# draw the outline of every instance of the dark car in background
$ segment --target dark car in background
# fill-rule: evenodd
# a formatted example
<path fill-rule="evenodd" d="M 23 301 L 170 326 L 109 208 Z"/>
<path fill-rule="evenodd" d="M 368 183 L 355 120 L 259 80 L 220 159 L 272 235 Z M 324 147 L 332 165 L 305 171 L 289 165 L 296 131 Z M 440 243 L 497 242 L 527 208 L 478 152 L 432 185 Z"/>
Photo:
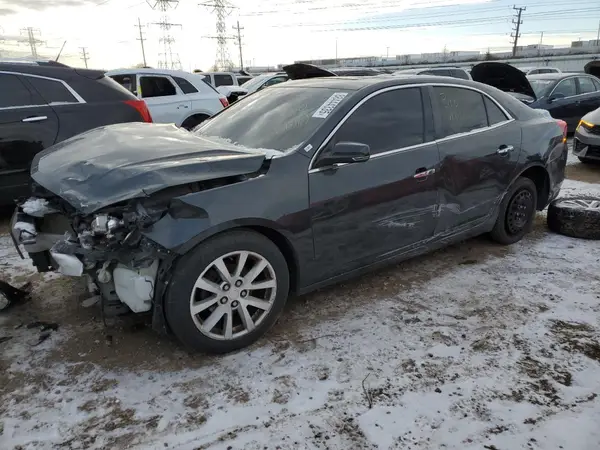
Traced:
<path fill-rule="evenodd" d="M 188 348 L 211 352 L 226 352 L 247 346 L 266 333 L 275 322 L 290 295 L 306 293 L 349 277 L 484 233 L 503 244 L 516 243 L 531 229 L 536 211 L 544 209 L 560 190 L 567 158 L 566 135 L 559 124 L 499 90 L 471 81 L 431 76 L 399 77 L 331 77 L 285 82 L 260 91 L 222 111 L 191 133 L 171 125 L 126 124 L 103 127 L 66 141 L 37 155 L 32 166 L 35 196 L 20 205 L 12 220 L 14 237 L 22 243 L 39 270 L 91 277 L 106 305 L 117 303 L 139 313 L 152 313 L 154 329 L 173 332 Z"/>
<path fill-rule="evenodd" d="M 139 100 L 120 85 L 104 75 L 104 71 L 76 69 L 54 62 L 0 62 L 0 205 L 12 204 L 15 198 L 29 194 L 30 166 L 35 155 L 46 148 L 78 134 L 100 126 L 123 122 L 152 121 L 144 100 Z"/>
<path fill-rule="evenodd" d="M 569 132 L 575 131 L 580 119 L 587 113 L 600 107 L 600 80 L 593 75 L 584 73 L 552 73 L 526 76 L 521 70 L 505 63 L 487 62 L 474 66 L 471 73 L 473 79 L 493 86 L 511 94 L 532 108 L 547 110 L 554 118 L 564 120 L 567 124 Z"/>

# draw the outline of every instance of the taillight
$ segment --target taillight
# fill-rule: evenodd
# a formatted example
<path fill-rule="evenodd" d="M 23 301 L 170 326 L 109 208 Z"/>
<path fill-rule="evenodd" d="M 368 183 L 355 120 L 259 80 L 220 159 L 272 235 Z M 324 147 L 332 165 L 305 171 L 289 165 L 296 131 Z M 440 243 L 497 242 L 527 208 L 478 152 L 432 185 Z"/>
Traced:
<path fill-rule="evenodd" d="M 563 143 L 566 143 L 567 141 L 567 124 L 565 121 L 558 119 L 557 118 L 557 122 L 561 128 L 563 132 Z"/>
<path fill-rule="evenodd" d="M 134 108 L 139 112 L 142 117 L 142 122 L 152 123 L 153 121 L 149 110 L 144 100 L 128 100 L 124 102 Z"/>
<path fill-rule="evenodd" d="M 229 106 L 229 103 L 227 99 L 223 97 L 222 97 L 220 98 L 219 98 L 221 103 L 225 109 L 226 108 Z"/>

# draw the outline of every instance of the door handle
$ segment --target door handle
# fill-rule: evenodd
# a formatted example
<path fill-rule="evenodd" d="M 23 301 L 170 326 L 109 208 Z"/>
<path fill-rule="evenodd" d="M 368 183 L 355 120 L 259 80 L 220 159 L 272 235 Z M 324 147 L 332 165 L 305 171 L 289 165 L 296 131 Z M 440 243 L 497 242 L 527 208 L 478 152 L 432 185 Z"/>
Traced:
<path fill-rule="evenodd" d="M 508 155 L 508 153 L 514 150 L 514 147 L 511 145 L 502 145 L 497 149 L 496 153 L 499 155 L 504 156 Z"/>
<path fill-rule="evenodd" d="M 176 108 L 179 109 L 183 108 L 188 109 L 188 106 L 186 105 L 180 105 Z"/>
<path fill-rule="evenodd" d="M 43 121 L 48 119 L 48 117 L 46 116 L 35 116 L 33 117 L 29 117 L 22 119 L 22 122 L 29 123 L 34 122 L 38 122 Z"/>
<path fill-rule="evenodd" d="M 434 174 L 436 170 L 434 168 L 430 169 L 421 168 L 417 169 L 413 177 L 414 178 L 420 180 L 422 180 L 426 178 L 430 175 Z"/>

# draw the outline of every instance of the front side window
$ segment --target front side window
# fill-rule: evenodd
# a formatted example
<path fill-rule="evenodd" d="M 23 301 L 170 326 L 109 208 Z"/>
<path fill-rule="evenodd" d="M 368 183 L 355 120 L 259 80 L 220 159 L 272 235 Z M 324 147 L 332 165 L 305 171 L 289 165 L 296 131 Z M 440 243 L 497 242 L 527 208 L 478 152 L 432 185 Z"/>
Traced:
<path fill-rule="evenodd" d="M 486 111 L 484 104 L 483 96 L 480 93 L 467 89 L 442 86 L 433 88 L 435 99 L 438 103 L 441 115 L 442 137 L 468 132 L 488 126 Z"/>
<path fill-rule="evenodd" d="M 0 108 L 17 107 L 31 106 L 35 104 L 32 94 L 29 90 L 16 75 L 4 74 L 0 74 Z"/>
<path fill-rule="evenodd" d="M 216 87 L 223 86 L 229 86 L 234 85 L 234 81 L 232 76 L 227 74 L 214 74 L 214 78 L 215 84 Z"/>
<path fill-rule="evenodd" d="M 197 93 L 198 91 L 191 83 L 183 78 L 177 77 L 173 77 L 174 80 L 183 92 L 184 94 L 188 94 Z"/>
<path fill-rule="evenodd" d="M 563 80 L 558 83 L 556 87 L 553 91 L 551 95 L 557 98 L 568 97 L 577 95 L 577 90 L 576 85 L 575 78 L 569 78 Z"/>
<path fill-rule="evenodd" d="M 199 135 L 226 141 L 246 148 L 277 150 L 283 152 L 295 149 L 313 134 L 324 122 L 333 109 L 340 107 L 350 94 L 345 90 L 324 88 L 274 88 L 260 91 L 233 104 L 199 128 L 195 133 Z M 331 98 L 337 101 L 332 103 Z"/>
<path fill-rule="evenodd" d="M 171 96 L 177 95 L 176 89 L 172 82 L 168 78 L 159 76 L 141 76 L 140 81 L 141 93 L 143 98 L 147 98 Z"/>
<path fill-rule="evenodd" d="M 28 80 L 44 99 L 48 103 L 77 103 L 78 101 L 65 86 L 61 82 L 57 81 L 34 77 L 27 77 Z"/>
<path fill-rule="evenodd" d="M 597 89 L 593 82 L 591 78 L 585 77 L 579 77 L 579 81 L 580 93 L 581 94 L 596 92 L 598 90 Z"/>
<path fill-rule="evenodd" d="M 368 100 L 355 111 L 342 126 L 335 135 L 331 144 L 334 145 L 339 142 L 356 142 L 369 145 L 371 155 L 424 143 L 424 114 L 420 88 L 405 88 L 382 93 Z"/>
<path fill-rule="evenodd" d="M 136 95 L 137 89 L 137 83 L 135 74 L 124 74 L 120 75 L 113 75 L 110 77 L 130 92 Z"/>

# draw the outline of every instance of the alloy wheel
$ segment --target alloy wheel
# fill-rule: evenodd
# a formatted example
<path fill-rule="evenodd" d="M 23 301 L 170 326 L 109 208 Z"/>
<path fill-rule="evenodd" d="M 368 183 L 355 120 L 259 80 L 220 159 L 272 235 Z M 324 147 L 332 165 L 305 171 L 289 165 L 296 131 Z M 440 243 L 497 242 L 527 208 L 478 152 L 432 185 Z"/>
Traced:
<path fill-rule="evenodd" d="M 255 252 L 237 251 L 222 256 L 211 262 L 200 275 L 194 285 L 190 299 L 190 312 L 196 326 L 201 333 L 213 339 L 222 340 L 236 339 L 251 332 L 268 316 L 276 297 L 277 281 L 274 269 L 267 259 Z"/>
<path fill-rule="evenodd" d="M 528 190 L 523 189 L 514 195 L 508 207 L 507 212 L 506 221 L 508 232 L 513 235 L 519 234 L 527 224 L 534 207 L 533 202 L 533 194 Z"/>
<path fill-rule="evenodd" d="M 566 199 L 564 200 L 560 200 L 556 202 L 556 204 L 566 208 L 572 208 L 589 210 L 593 210 L 597 211 L 600 210 L 600 199 Z"/>

